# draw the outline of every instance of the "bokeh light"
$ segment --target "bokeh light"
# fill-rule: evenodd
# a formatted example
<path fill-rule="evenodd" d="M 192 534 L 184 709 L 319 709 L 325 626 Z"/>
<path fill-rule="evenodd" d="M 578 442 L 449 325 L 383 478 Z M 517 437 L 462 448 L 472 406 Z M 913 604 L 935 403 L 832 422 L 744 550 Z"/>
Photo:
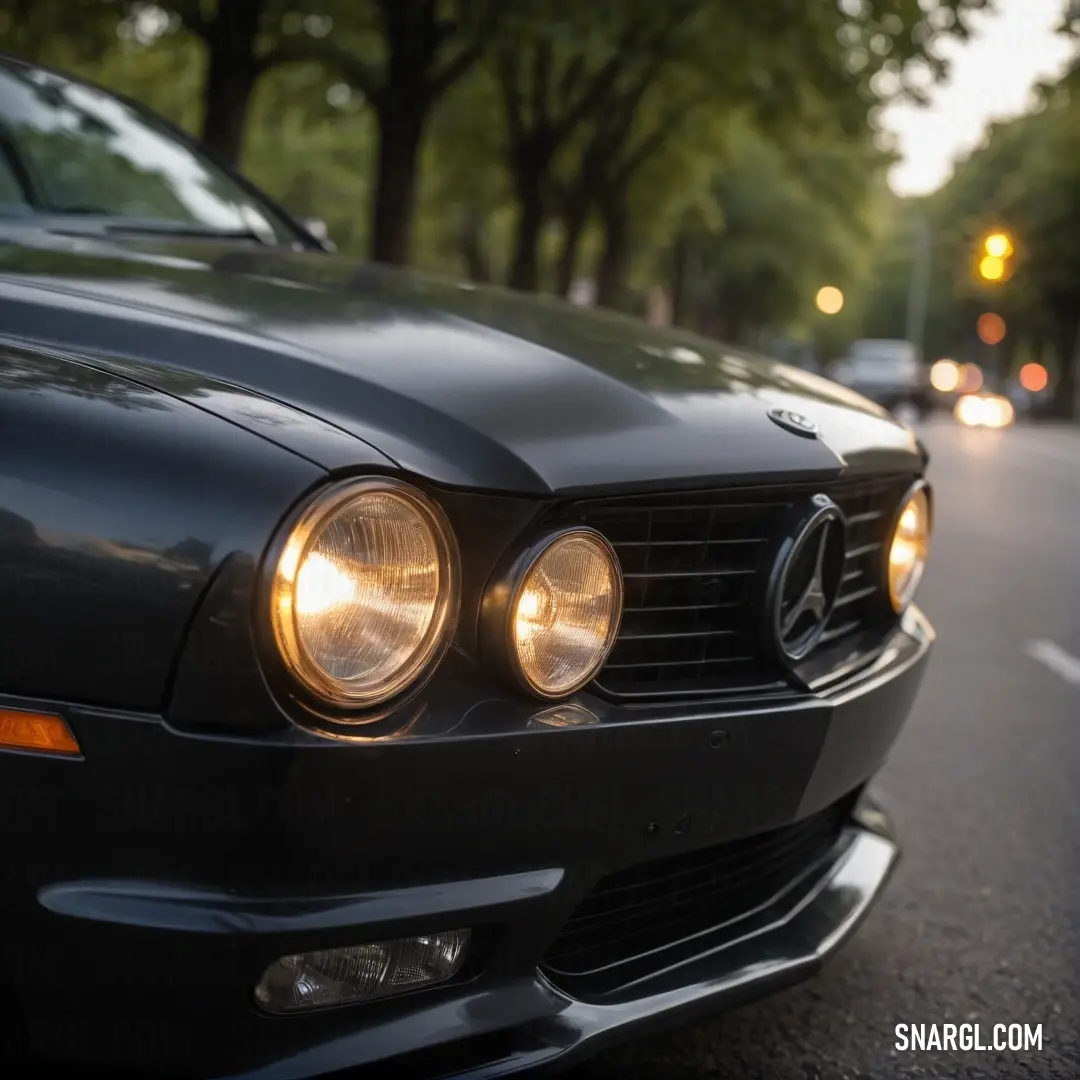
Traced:
<path fill-rule="evenodd" d="M 990 235 L 985 240 L 985 250 L 988 256 L 999 259 L 1003 259 L 1012 254 L 1013 250 L 1012 244 L 1007 234 L 998 232 Z"/>
<path fill-rule="evenodd" d="M 1004 277 L 1005 271 L 1005 265 L 1004 261 L 1000 256 L 988 255 L 981 260 L 979 267 L 979 272 L 982 278 L 989 281 L 999 281 Z"/>
<path fill-rule="evenodd" d="M 999 344 L 1006 337 L 1006 322 L 998 313 L 988 312 L 980 316 L 977 323 L 977 332 L 981 341 L 990 346 Z"/>
<path fill-rule="evenodd" d="M 975 363 L 964 363 L 960 369 L 960 381 L 957 389 L 962 393 L 969 394 L 980 390 L 984 381 L 981 369 Z"/>
<path fill-rule="evenodd" d="M 841 311 L 844 305 L 844 296 L 841 290 L 834 286 L 825 286 L 820 289 L 816 295 L 815 302 L 818 309 L 826 315 L 835 315 Z"/>
<path fill-rule="evenodd" d="M 1009 426 L 1015 421 L 1015 409 L 1008 399 L 999 395 L 991 394 L 982 395 L 970 394 L 961 397 L 954 408 L 954 417 L 962 424 L 973 427 L 1002 428 Z"/>
<path fill-rule="evenodd" d="M 930 373 L 931 384 L 938 391 L 947 393 L 954 391 L 959 387 L 961 379 L 961 369 L 953 360 L 943 359 L 936 362 L 932 367 Z"/>
<path fill-rule="evenodd" d="M 1049 379 L 1048 370 L 1041 364 L 1034 361 L 1023 365 L 1019 373 L 1019 383 L 1025 390 L 1035 393 L 1042 391 L 1048 385 Z"/>

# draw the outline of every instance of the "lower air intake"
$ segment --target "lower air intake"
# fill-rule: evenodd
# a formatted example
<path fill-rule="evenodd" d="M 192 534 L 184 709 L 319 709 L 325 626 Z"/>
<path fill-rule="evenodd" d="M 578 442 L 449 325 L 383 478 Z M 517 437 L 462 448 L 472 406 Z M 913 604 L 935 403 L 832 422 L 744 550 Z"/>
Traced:
<path fill-rule="evenodd" d="M 744 931 L 739 921 L 754 914 L 824 863 L 841 835 L 852 802 L 848 797 L 823 811 L 794 824 L 737 841 L 635 865 L 603 878 L 575 911 L 549 949 L 541 965 L 548 979 L 572 996 L 587 1000 L 611 994 L 630 981 L 695 955 L 707 948 L 714 948 Z"/>

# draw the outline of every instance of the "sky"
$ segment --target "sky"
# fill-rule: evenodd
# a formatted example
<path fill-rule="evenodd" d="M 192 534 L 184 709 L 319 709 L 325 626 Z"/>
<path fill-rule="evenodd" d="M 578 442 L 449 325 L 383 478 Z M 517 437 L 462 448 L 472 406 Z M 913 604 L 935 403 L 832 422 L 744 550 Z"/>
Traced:
<path fill-rule="evenodd" d="M 885 129 L 893 134 L 902 159 L 890 173 L 890 185 L 901 195 L 923 195 L 941 186 L 951 176 L 953 161 L 978 145 L 989 122 L 1023 113 L 1031 105 L 1033 88 L 1038 81 L 1060 74 L 1077 47 L 1053 31 L 1061 22 L 1067 0 L 995 0 L 996 13 L 975 13 L 969 18 L 973 36 L 967 41 L 949 40 L 939 51 L 952 63 L 948 80 L 930 90 L 931 106 L 891 105 L 881 118 Z"/>

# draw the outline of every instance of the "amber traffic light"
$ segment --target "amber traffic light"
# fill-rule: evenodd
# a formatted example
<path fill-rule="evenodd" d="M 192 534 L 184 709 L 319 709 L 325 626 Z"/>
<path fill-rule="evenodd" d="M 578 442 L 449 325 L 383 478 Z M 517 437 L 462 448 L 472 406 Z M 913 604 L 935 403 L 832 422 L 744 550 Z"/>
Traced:
<path fill-rule="evenodd" d="M 987 255 L 981 259 L 979 266 L 979 271 L 980 275 L 984 280 L 997 282 L 1001 280 L 1005 274 L 1005 260 L 997 256 Z"/>
<path fill-rule="evenodd" d="M 983 280 L 989 282 L 1001 282 L 1010 274 L 1009 260 L 1015 250 L 1010 236 L 1002 231 L 994 231 L 984 237 L 982 245 L 982 251 L 978 264 L 978 273 Z"/>

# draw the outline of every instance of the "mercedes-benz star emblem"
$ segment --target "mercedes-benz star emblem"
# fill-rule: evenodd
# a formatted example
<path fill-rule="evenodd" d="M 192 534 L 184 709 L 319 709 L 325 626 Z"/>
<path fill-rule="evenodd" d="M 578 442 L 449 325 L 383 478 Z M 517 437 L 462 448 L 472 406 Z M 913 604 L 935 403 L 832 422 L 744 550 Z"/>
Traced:
<path fill-rule="evenodd" d="M 774 423 L 788 431 L 806 438 L 816 438 L 819 433 L 818 425 L 802 414 L 792 410 L 780 407 L 775 407 L 768 410 L 768 416 Z"/>
<path fill-rule="evenodd" d="M 831 615 L 842 581 L 845 556 L 845 523 L 842 511 L 826 496 L 819 495 L 814 497 L 791 542 L 781 551 L 774 580 L 775 587 L 770 605 L 775 642 L 785 660 L 794 663 L 805 658 L 818 643 Z"/>

